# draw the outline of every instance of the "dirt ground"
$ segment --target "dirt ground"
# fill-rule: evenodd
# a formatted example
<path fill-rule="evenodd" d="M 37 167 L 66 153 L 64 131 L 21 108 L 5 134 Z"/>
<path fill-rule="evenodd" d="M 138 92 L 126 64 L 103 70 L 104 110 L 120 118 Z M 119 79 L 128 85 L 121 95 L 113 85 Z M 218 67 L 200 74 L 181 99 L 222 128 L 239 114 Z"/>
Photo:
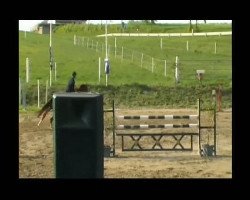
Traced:
<path fill-rule="evenodd" d="M 232 178 L 232 109 L 217 113 L 217 156 L 207 157 L 200 157 L 196 148 L 197 140 L 194 140 L 194 150 L 190 152 L 169 151 L 153 152 L 148 151 L 144 152 L 121 152 L 121 140 L 117 138 L 116 157 L 104 157 L 104 177 L 107 178 Z M 46 117 L 43 123 L 38 128 L 37 124 L 39 120 L 34 114 L 19 114 L 19 178 L 54 178 L 54 169 L 53 158 L 54 154 L 53 145 L 53 132 L 49 124 L 49 117 Z M 119 110 L 117 114 L 147 114 L 152 115 L 167 114 L 196 114 L 196 110 L 180 109 L 175 109 L 147 110 Z M 105 143 L 113 143 L 110 141 L 105 141 Z M 110 137 L 106 137 L 105 140 L 109 140 Z"/>

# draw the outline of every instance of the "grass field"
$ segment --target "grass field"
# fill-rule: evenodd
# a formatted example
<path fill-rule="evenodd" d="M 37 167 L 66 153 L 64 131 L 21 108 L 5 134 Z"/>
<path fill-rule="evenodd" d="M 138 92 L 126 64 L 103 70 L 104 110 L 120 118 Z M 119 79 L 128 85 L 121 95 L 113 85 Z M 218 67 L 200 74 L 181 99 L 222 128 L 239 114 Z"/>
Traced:
<path fill-rule="evenodd" d="M 78 72 L 77 84 L 88 83 L 92 90 L 103 93 L 108 101 L 115 97 L 120 104 L 126 106 L 130 105 L 139 106 L 159 106 L 163 105 L 170 106 L 172 105 L 184 107 L 195 101 L 200 96 L 206 99 L 211 99 L 211 90 L 216 88 L 219 83 L 223 85 L 224 93 L 225 107 L 231 107 L 232 77 L 232 36 L 191 37 L 178 37 L 162 38 L 162 50 L 160 47 L 160 37 L 154 37 L 147 38 L 143 37 L 116 37 L 116 43 L 117 47 L 115 56 L 115 38 L 111 37 L 108 38 L 109 50 L 109 56 L 111 63 L 111 72 L 108 83 L 110 87 L 105 87 L 105 78 L 103 61 L 105 57 L 105 38 L 96 37 L 97 34 L 104 34 L 103 26 L 97 25 L 88 25 L 83 26 L 71 25 L 56 29 L 52 39 L 52 43 L 55 60 L 57 64 L 57 81 L 52 83 L 52 87 L 49 90 L 49 95 L 55 91 L 64 90 L 73 70 Z M 40 79 L 41 89 L 41 96 L 45 96 L 45 84 L 49 77 L 49 35 L 41 35 L 34 33 L 27 33 L 25 38 L 23 32 L 19 32 L 19 76 L 23 84 L 25 80 L 25 61 L 27 57 L 31 60 L 30 83 L 26 85 L 28 93 L 27 92 L 28 105 L 32 105 L 36 104 L 37 94 L 37 79 Z M 152 32 L 156 31 L 161 32 L 187 32 L 187 25 L 159 25 L 155 26 L 135 23 L 133 26 L 128 26 L 127 32 L 132 32 L 135 28 L 139 26 L 141 32 Z M 200 25 L 200 31 L 226 31 L 231 30 L 230 25 Z M 176 56 L 179 56 L 180 83 L 176 86 L 174 77 Z M 195 76 L 198 69 L 206 70 L 202 83 L 199 82 Z M 100 56 L 101 58 L 102 67 L 101 82 L 98 81 L 98 61 Z M 109 27 L 110 32 L 121 32 L 120 27 L 113 25 Z M 79 45 L 73 45 L 74 33 L 79 37 Z M 186 51 L 186 44 L 188 40 L 190 50 Z M 214 53 L 215 43 L 216 41 L 217 53 Z M 141 65 L 141 58 L 143 52 L 143 65 Z M 165 59 L 166 61 L 166 77 L 165 74 Z M 152 71 L 152 57 L 153 59 L 153 74 Z M 138 98 L 144 101 L 137 101 Z"/>

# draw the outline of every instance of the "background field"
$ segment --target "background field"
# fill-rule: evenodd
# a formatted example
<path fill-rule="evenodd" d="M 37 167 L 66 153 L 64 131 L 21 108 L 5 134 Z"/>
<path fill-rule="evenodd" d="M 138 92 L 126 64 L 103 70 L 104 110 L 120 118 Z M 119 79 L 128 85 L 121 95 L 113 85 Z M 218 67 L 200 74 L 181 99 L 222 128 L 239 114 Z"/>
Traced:
<path fill-rule="evenodd" d="M 64 91 L 68 80 L 74 70 L 78 72 L 77 81 L 77 85 L 85 83 L 90 85 L 91 91 L 96 91 L 105 94 L 105 98 L 108 102 L 115 97 L 118 104 L 125 107 L 130 106 L 175 106 L 186 107 L 193 104 L 199 96 L 206 100 L 211 100 L 211 90 L 216 88 L 221 83 L 223 87 L 224 101 L 223 107 L 227 108 L 231 106 L 232 80 L 232 36 L 189 37 L 162 37 L 162 50 L 160 46 L 161 37 L 116 37 L 116 55 L 115 52 L 115 37 L 108 37 L 109 52 L 109 56 L 111 63 L 111 72 L 108 83 L 108 87 L 105 86 L 105 82 L 104 65 L 103 61 L 105 57 L 105 37 L 95 37 L 99 34 L 104 34 L 104 26 L 98 25 L 69 25 L 60 28 L 56 28 L 53 34 L 52 43 L 55 60 L 57 64 L 57 82 L 53 80 L 51 89 L 49 87 L 49 95 L 56 91 Z M 45 85 L 47 80 L 49 80 L 49 35 L 41 35 L 34 33 L 26 33 L 26 39 L 23 32 L 19 32 L 19 76 L 24 86 L 25 80 L 25 60 L 27 57 L 31 59 L 30 83 L 26 85 L 27 91 L 27 104 L 30 106 L 37 104 L 37 79 L 40 79 L 41 104 L 45 104 Z M 136 24 L 129 25 L 125 32 L 134 32 L 138 26 L 141 32 L 188 32 L 188 25 L 156 25 Z M 207 24 L 199 26 L 200 31 L 227 31 L 231 30 L 231 25 L 214 25 Z M 176 85 L 174 77 L 176 56 L 179 56 L 180 83 Z M 203 81 L 199 82 L 196 77 L 196 69 L 204 69 L 205 73 Z M 111 32 L 122 32 L 121 26 L 115 25 L 111 25 L 108 30 Z M 98 68 L 99 56 L 101 59 L 101 82 L 98 81 Z M 143 98 L 144 103 L 140 102 L 135 103 L 137 98 Z M 185 50 L 187 41 L 189 42 L 189 51 Z M 215 41 L 217 46 L 217 54 L 214 53 Z M 76 46 L 74 45 L 74 34 L 77 38 Z M 143 52 L 143 65 L 141 65 L 141 60 Z M 166 77 L 165 74 L 165 59 L 166 61 Z M 153 59 L 153 74 L 152 71 L 152 57 Z"/>

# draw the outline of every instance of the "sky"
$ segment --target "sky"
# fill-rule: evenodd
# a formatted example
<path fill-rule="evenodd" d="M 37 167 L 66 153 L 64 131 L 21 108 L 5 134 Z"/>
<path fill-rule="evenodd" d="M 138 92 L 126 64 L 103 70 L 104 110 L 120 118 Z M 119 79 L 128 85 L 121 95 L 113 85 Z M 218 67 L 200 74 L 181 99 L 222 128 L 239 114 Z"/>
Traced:
<path fill-rule="evenodd" d="M 19 20 L 19 30 L 26 31 L 32 31 L 33 28 L 38 24 L 44 20 Z M 189 20 L 157 20 L 156 23 L 184 23 L 188 24 L 189 22 Z M 206 20 L 207 23 L 232 23 L 232 20 Z M 87 23 L 97 24 L 104 23 L 107 21 L 105 20 L 88 20 Z M 122 21 L 126 23 L 130 20 L 109 20 L 106 22 L 116 24 L 120 24 L 121 22 Z M 198 23 L 204 23 L 204 21 L 202 20 L 198 20 Z M 55 21 L 55 20 L 51 20 L 53 24 Z M 192 23 L 195 23 L 195 20 L 193 20 L 194 22 Z"/>

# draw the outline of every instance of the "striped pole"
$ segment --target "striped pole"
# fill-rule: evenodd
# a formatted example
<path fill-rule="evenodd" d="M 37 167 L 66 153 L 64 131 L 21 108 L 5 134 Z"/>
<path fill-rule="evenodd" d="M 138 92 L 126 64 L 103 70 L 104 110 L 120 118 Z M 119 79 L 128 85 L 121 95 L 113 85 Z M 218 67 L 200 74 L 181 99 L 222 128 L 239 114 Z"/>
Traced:
<path fill-rule="evenodd" d="M 118 124 L 117 129 L 123 130 L 121 129 L 146 129 L 163 128 L 197 128 L 198 126 L 198 124 L 167 124 L 155 125 L 141 124 L 139 125 L 119 125 Z"/>
<path fill-rule="evenodd" d="M 130 116 L 126 115 L 121 115 L 116 117 L 119 119 L 129 120 L 134 119 L 142 120 L 153 119 L 163 119 L 167 120 L 180 119 L 189 119 L 191 120 L 198 119 L 198 115 L 134 115 Z"/>

